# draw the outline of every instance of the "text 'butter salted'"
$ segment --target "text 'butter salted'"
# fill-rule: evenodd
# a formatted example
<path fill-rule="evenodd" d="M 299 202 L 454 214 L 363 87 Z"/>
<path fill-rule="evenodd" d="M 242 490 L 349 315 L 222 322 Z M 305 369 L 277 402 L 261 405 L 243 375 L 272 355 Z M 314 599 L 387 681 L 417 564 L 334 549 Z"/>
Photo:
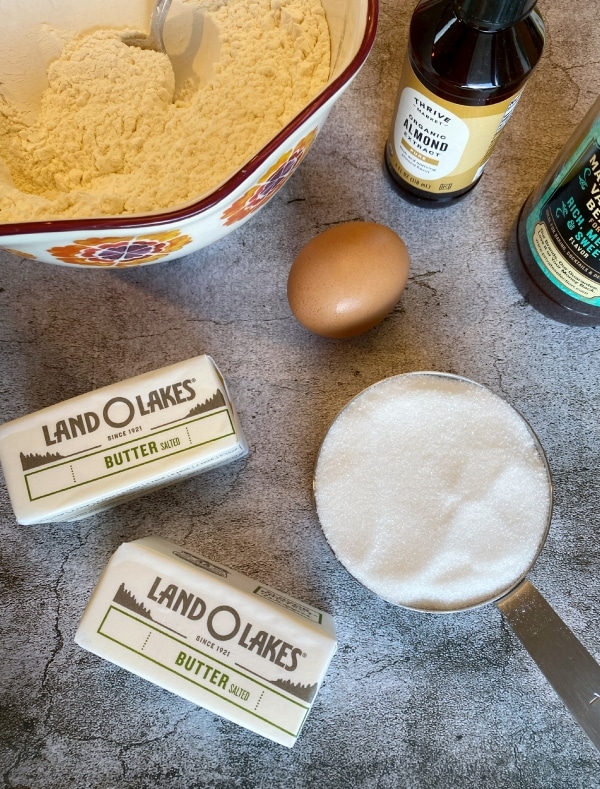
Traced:
<path fill-rule="evenodd" d="M 82 647 L 186 699 L 289 748 L 295 743 L 337 647 L 332 616 L 162 538 L 149 537 L 121 545 L 112 557 L 84 613 L 74 640 Z"/>
<path fill-rule="evenodd" d="M 28 524 L 77 520 L 157 488 L 168 485 L 245 456 L 248 448 L 222 376 L 211 357 L 203 355 L 76 397 L 0 426 L 0 460 L 14 512 L 19 523 Z"/>

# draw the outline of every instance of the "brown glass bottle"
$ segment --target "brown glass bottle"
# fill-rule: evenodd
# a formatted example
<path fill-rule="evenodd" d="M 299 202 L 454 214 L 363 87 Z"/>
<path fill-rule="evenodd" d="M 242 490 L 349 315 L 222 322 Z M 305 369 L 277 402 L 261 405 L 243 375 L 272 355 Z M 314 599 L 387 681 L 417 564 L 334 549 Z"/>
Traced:
<path fill-rule="evenodd" d="M 560 322 L 575 325 L 600 325 L 600 96 L 598 96 L 567 142 L 544 178 L 525 202 L 518 217 L 508 248 L 509 270 L 518 288 L 528 301 L 542 313 Z"/>
<path fill-rule="evenodd" d="M 421 205 L 440 206 L 448 204 L 463 196 L 476 185 L 501 131 L 513 111 L 524 84 L 541 57 L 544 44 L 544 23 L 535 8 L 536 0 L 420 0 L 411 20 L 407 55 L 400 83 L 395 113 L 385 152 L 385 163 L 392 180 L 404 197 Z"/>

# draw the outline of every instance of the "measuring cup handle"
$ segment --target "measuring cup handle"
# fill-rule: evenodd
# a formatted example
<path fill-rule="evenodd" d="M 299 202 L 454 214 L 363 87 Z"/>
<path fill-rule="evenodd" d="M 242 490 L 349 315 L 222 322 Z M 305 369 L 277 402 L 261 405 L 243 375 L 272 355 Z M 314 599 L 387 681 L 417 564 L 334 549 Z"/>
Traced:
<path fill-rule="evenodd" d="M 600 666 L 533 585 L 525 579 L 509 594 L 497 602 L 497 606 L 523 644 L 578 723 L 582 727 L 598 750 L 600 750 Z"/>

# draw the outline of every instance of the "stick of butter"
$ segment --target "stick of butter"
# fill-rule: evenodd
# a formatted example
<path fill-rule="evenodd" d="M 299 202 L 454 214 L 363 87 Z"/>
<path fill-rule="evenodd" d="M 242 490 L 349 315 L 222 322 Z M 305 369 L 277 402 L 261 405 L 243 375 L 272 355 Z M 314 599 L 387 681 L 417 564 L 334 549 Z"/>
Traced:
<path fill-rule="evenodd" d="M 77 520 L 159 487 L 165 486 L 244 456 L 248 448 L 222 376 L 211 357 L 203 355 L 76 397 L 0 426 L 0 460 L 14 512 L 19 523 L 26 524 Z"/>
<path fill-rule="evenodd" d="M 120 545 L 108 564 L 85 611 L 74 639 L 80 646 L 156 684 L 257 733 L 289 747 L 295 743 L 337 646 L 332 616 L 159 537 L 148 537 Z"/>

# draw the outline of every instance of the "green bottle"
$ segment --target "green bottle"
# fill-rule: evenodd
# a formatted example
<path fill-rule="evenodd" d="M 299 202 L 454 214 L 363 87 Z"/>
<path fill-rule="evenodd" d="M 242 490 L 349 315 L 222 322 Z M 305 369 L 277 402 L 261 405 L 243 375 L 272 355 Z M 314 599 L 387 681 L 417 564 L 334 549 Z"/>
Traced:
<path fill-rule="evenodd" d="M 600 325 L 600 95 L 564 147 L 542 182 L 526 201 L 520 213 L 516 228 L 516 244 L 519 258 L 511 257 L 512 271 L 517 283 L 534 307 L 549 316 L 564 323 L 584 325 Z"/>

